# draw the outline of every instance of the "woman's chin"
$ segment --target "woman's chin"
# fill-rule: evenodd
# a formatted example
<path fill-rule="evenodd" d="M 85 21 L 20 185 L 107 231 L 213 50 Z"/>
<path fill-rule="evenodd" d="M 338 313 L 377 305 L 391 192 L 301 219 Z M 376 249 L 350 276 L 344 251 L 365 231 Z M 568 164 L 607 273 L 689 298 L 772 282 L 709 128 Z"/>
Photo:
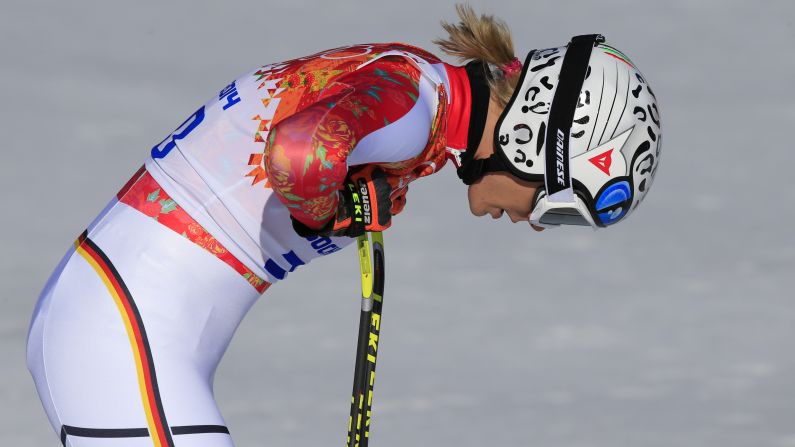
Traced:
<path fill-rule="evenodd" d="M 474 205 L 470 199 L 469 204 L 470 211 L 474 216 L 479 217 L 483 216 L 487 213 L 487 209 L 485 207 Z"/>

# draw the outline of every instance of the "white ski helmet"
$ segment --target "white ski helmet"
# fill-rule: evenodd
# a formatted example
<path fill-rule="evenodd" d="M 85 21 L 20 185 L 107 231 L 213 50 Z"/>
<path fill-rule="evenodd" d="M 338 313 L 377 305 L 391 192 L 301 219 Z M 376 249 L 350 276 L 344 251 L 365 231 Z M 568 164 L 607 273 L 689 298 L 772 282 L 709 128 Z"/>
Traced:
<path fill-rule="evenodd" d="M 494 137 L 495 153 L 487 160 L 471 160 L 480 166 L 472 168 L 480 176 L 487 172 L 505 170 L 523 180 L 545 182 L 535 197 L 530 222 L 540 226 L 577 225 L 605 227 L 619 222 L 637 207 L 649 190 L 658 167 L 661 147 L 661 123 L 656 98 L 646 79 L 624 53 L 607 44 L 601 35 L 575 36 L 567 46 L 531 51 L 526 58 L 516 89 L 496 124 Z"/>

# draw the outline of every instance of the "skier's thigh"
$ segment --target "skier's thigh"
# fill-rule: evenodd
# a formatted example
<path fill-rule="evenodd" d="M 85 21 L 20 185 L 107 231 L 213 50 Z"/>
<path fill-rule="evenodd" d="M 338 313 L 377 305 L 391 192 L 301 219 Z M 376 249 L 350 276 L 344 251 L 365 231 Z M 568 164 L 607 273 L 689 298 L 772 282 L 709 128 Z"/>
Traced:
<path fill-rule="evenodd" d="M 202 356 L 193 355 L 189 344 L 181 343 L 173 322 L 164 319 L 148 301 L 165 301 L 164 297 L 140 293 L 134 297 L 129 290 L 142 290 L 135 275 L 124 269 L 101 268 L 99 264 L 113 258 L 92 257 L 82 245 L 77 253 L 71 252 L 45 289 L 32 323 L 28 345 L 28 362 L 41 398 L 53 428 L 66 446 L 221 446 L 233 446 L 232 442 L 213 397 L 211 379 L 216 362 L 214 357 L 201 364 Z M 110 291 L 107 285 L 111 280 L 124 281 L 133 287 Z M 134 298 L 139 299 L 135 311 L 130 311 Z M 109 278 L 102 278 L 98 271 Z"/>

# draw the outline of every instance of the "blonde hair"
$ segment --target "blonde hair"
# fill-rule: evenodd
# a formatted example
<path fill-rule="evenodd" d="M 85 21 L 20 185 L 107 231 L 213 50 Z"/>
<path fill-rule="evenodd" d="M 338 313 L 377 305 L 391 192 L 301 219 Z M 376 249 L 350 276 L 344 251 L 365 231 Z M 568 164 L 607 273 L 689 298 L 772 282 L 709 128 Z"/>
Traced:
<path fill-rule="evenodd" d="M 487 77 L 492 97 L 503 107 L 507 104 L 518 82 L 518 73 L 506 78 L 496 67 L 509 63 L 515 59 L 513 43 L 510 30 L 504 21 L 491 15 L 482 14 L 478 16 L 470 5 L 462 4 L 456 4 L 456 9 L 460 22 L 455 25 L 441 20 L 441 25 L 448 34 L 448 38 L 438 38 L 433 41 L 444 52 L 465 62 L 473 60 L 484 61 L 490 68 L 491 74 Z"/>

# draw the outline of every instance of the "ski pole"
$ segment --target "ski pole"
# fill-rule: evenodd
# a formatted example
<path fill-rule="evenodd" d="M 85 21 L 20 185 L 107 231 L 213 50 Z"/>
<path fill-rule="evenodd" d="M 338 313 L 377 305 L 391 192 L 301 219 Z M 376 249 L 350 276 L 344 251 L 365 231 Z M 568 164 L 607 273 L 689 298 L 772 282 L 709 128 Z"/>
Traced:
<path fill-rule="evenodd" d="M 368 445 L 377 352 L 379 339 L 381 314 L 384 286 L 384 247 L 382 234 L 377 232 L 364 234 L 356 239 L 361 273 L 362 299 L 353 388 L 349 421 L 347 443 L 347 447 L 364 447 Z M 372 258 L 369 238 L 368 234 L 372 236 Z"/>

